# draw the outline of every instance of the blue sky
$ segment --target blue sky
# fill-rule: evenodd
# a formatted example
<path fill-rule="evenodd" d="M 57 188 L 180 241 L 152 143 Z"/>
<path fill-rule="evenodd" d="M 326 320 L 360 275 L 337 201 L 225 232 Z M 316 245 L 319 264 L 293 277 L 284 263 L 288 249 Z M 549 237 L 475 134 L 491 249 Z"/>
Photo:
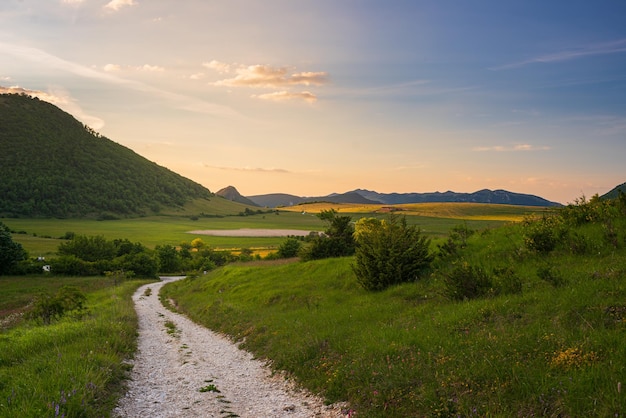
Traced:
<path fill-rule="evenodd" d="M 271 0 L 259 1 L 159 0 L 5 0 L 0 3 L 0 91 L 27 92 L 55 104 L 114 141 L 215 191 L 232 184 L 244 195 L 280 192 L 312 196 L 363 188 L 383 192 L 474 191 L 487 188 L 534 194 L 566 204 L 583 195 L 602 194 L 626 179 L 626 1 L 469 1 Z"/>

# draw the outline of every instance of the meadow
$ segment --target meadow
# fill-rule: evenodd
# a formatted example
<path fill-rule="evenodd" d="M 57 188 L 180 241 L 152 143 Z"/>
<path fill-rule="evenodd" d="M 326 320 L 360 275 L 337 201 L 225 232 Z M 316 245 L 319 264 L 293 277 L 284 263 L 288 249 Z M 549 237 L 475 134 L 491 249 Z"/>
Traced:
<path fill-rule="evenodd" d="M 0 305 L 1 326 L 0 331 L 0 417 L 84 417 L 109 416 L 123 390 L 129 367 L 125 362 L 135 352 L 137 320 L 131 297 L 136 288 L 147 281 L 130 281 L 115 286 L 106 278 L 14 277 L 2 277 L 0 281 L 0 292 L 3 296 Z M 52 294 L 64 285 L 77 286 L 86 296 L 85 310 L 68 315 L 47 325 L 36 319 L 25 319 L 24 312 L 28 311 L 33 301 L 43 293 Z"/>
<path fill-rule="evenodd" d="M 352 269 L 353 257 L 307 262 L 284 260 L 234 263 L 165 287 L 163 297 L 174 299 L 179 309 L 198 322 L 228 335 L 278 370 L 285 370 L 310 390 L 323 394 L 329 402 L 348 401 L 358 417 L 454 416 L 612 416 L 625 413 L 625 399 L 621 389 L 625 373 L 626 345 L 624 339 L 626 254 L 623 247 L 607 247 L 596 227 L 588 240 L 594 251 L 573 255 L 564 248 L 547 256 L 525 251 L 522 221 L 526 215 L 549 213 L 539 208 L 439 204 L 400 212 L 432 238 L 434 252 L 455 226 L 481 231 L 470 237 L 462 259 L 491 269 L 511 265 L 524 284 L 522 293 L 453 302 L 445 295 L 445 266 L 459 261 L 438 260 L 430 273 L 415 283 L 399 285 L 381 292 L 367 292 L 358 285 Z M 112 282 L 108 277 L 0 277 L 0 417 L 108 416 L 122 390 L 128 367 L 124 362 L 136 349 L 136 318 L 130 297 L 141 281 Z M 64 234 L 102 235 L 109 239 L 122 238 L 152 246 L 192 241 L 190 230 L 251 228 L 323 230 L 325 225 L 314 213 L 333 208 L 343 215 L 383 217 L 388 215 L 378 207 L 366 210 L 317 204 L 308 208 L 246 216 L 200 217 L 177 215 L 105 221 L 61 219 L 3 219 L 32 255 L 53 255 Z M 86 311 L 54 320 L 49 326 L 24 316 L 41 293 L 52 294 L 65 285 L 76 286 L 87 295 Z M 285 238 L 201 237 L 213 248 L 276 248 Z M 537 274 L 544 265 L 565 278 L 566 286 L 555 286 Z M 441 216 L 433 216 L 438 206 Z"/>
<path fill-rule="evenodd" d="M 316 203 L 283 208 L 278 211 L 244 216 L 220 214 L 212 217 L 193 215 L 195 208 L 191 207 L 184 213 L 124 219 L 100 221 L 92 219 L 43 219 L 5 218 L 1 220 L 14 232 L 13 239 L 21 244 L 32 256 L 50 256 L 54 254 L 63 236 L 70 232 L 81 235 L 101 235 L 108 239 L 126 238 L 133 242 L 139 242 L 150 248 L 165 244 L 176 245 L 200 237 L 208 245 L 216 249 L 232 249 L 251 248 L 271 250 L 277 248 L 284 239 L 279 237 L 224 237 L 190 234 L 193 230 L 254 228 L 265 229 L 293 229 L 309 231 L 323 231 L 326 225 L 315 215 L 321 211 L 333 209 L 342 214 L 352 216 L 354 220 L 364 216 L 381 218 L 387 215 L 381 209 L 384 205 L 359 205 Z M 488 205 L 456 203 L 397 205 L 402 209 L 401 214 L 407 215 L 408 223 L 418 226 L 431 237 L 445 237 L 449 230 L 460 223 L 466 223 L 469 227 L 478 229 L 496 227 L 505 223 L 519 221 L 526 215 L 546 211 L 546 208 L 499 205 Z"/>
<path fill-rule="evenodd" d="M 267 359 L 274 368 L 286 371 L 312 391 L 323 394 L 329 402 L 348 401 L 356 417 L 484 417 L 538 416 L 555 417 L 618 417 L 626 413 L 626 394 L 622 386 L 626 379 L 626 243 L 624 219 L 595 224 L 584 219 L 596 216 L 583 212 L 582 223 L 563 230 L 550 251 L 533 251 L 528 239 L 542 223 L 517 223 L 474 233 L 455 257 L 439 257 L 428 274 L 416 282 L 393 286 L 381 292 L 367 292 L 358 285 L 352 267 L 353 257 L 284 264 L 227 265 L 208 274 L 168 285 L 163 290 L 163 298 L 176 300 L 176 309 L 212 329 L 228 334 L 259 358 Z M 521 289 L 510 293 L 499 293 L 493 290 L 478 298 L 450 299 L 446 284 L 453 267 L 466 264 L 519 279 Z"/>

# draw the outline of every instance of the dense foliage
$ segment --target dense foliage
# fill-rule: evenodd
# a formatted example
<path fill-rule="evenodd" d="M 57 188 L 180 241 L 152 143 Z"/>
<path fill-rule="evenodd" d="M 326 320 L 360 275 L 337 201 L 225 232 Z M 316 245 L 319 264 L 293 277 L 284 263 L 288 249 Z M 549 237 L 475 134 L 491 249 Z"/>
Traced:
<path fill-rule="evenodd" d="M 27 257 L 26 251 L 23 249 L 22 245 L 13 241 L 11 233 L 8 227 L 1 222 L 0 223 L 0 275 L 9 273 L 15 266 L 19 262 Z"/>
<path fill-rule="evenodd" d="M 354 254 L 355 250 L 354 231 L 354 227 L 350 216 L 339 216 L 333 208 L 329 210 L 322 210 L 318 215 L 319 218 L 326 222 L 328 226 L 324 233 L 310 237 L 310 244 L 302 247 L 299 253 L 302 260 L 306 261 L 334 257 L 349 256 Z"/>
<path fill-rule="evenodd" d="M 355 228 L 356 245 L 355 262 L 353 268 L 358 282 L 367 290 L 382 290 L 392 285 L 417 280 L 431 263 L 433 256 L 429 251 L 430 240 L 422 234 L 419 228 L 407 225 L 406 218 L 392 214 L 385 220 L 380 220 L 373 218 L 363 218 L 357 221 Z"/>
<path fill-rule="evenodd" d="M 212 195 L 206 188 L 142 157 L 127 148 L 101 136 L 53 105 L 27 95 L 0 95 L 0 215 L 34 217 L 73 217 L 94 216 L 104 219 L 158 212 L 165 207 L 178 207 L 195 198 L 208 198 Z"/>

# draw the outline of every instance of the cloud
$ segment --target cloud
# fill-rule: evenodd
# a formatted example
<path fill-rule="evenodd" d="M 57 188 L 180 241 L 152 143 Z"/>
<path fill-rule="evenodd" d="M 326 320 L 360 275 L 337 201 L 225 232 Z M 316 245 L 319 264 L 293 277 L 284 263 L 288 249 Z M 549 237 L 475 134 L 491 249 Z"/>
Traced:
<path fill-rule="evenodd" d="M 18 86 L 4 87 L 0 86 L 0 94 L 24 94 L 53 104 L 62 109 L 93 129 L 97 130 L 104 127 L 104 121 L 100 118 L 87 114 L 76 102 L 69 93 L 64 90 L 59 88 L 53 89 L 48 92 L 26 89 Z"/>
<path fill-rule="evenodd" d="M 74 5 L 78 5 L 84 2 L 84 0 L 62 0 L 61 3 L 66 4 Z"/>
<path fill-rule="evenodd" d="M 235 71 L 236 75 L 235 77 L 217 81 L 212 85 L 220 86 L 243 87 L 278 88 L 288 86 L 300 85 L 311 86 L 320 86 L 328 83 L 328 74 L 325 72 L 304 72 L 289 74 L 287 67 L 273 67 L 266 65 L 253 65 L 249 66 L 240 66 Z M 218 65 L 213 61 L 208 64 L 214 63 L 210 68 L 214 68 Z"/>
<path fill-rule="evenodd" d="M 112 0 L 103 7 L 107 9 L 114 11 L 119 11 L 122 7 L 129 6 L 133 6 L 137 4 L 132 0 Z"/>
<path fill-rule="evenodd" d="M 254 168 L 248 167 L 232 167 L 216 166 L 208 164 L 204 164 L 204 167 L 216 169 L 226 171 L 251 172 L 274 173 L 292 173 L 288 170 L 279 168 L 262 168 L 258 167 Z"/>
<path fill-rule="evenodd" d="M 517 68 L 528 65 L 538 63 L 548 63 L 566 61 L 583 57 L 597 55 L 605 55 L 626 52 L 626 38 L 616 40 L 587 45 L 577 48 L 539 56 L 522 61 L 489 68 L 492 70 L 504 70 Z"/>
<path fill-rule="evenodd" d="M 104 72 L 65 60 L 41 50 L 34 48 L 17 46 L 0 42 L 0 54 L 10 55 L 25 60 L 30 61 L 43 68 L 61 70 L 84 78 L 124 87 L 160 98 L 166 101 L 175 108 L 183 109 L 195 112 L 214 116 L 232 118 L 243 118 L 240 114 L 231 108 L 180 94 L 171 92 L 137 81 L 121 78 L 109 72 Z"/>
<path fill-rule="evenodd" d="M 164 72 L 165 68 L 157 66 L 146 64 L 142 66 L 123 66 L 116 64 L 107 64 L 102 68 L 106 72 L 118 72 L 123 70 L 127 70 L 145 72 Z"/>
<path fill-rule="evenodd" d="M 477 147 L 473 148 L 474 151 L 485 152 L 512 152 L 535 151 L 546 151 L 552 148 L 548 146 L 536 146 L 529 144 L 517 144 L 512 146 L 499 146 Z"/>
<path fill-rule="evenodd" d="M 303 100 L 312 103 L 316 101 L 317 97 L 313 93 L 306 91 L 297 93 L 293 93 L 285 91 L 279 91 L 281 92 L 267 93 L 268 94 L 254 95 L 251 97 L 256 98 L 263 100 L 277 101 L 296 100 Z"/>
<path fill-rule="evenodd" d="M 103 69 L 107 72 L 114 72 L 119 71 L 121 70 L 121 66 L 116 64 L 106 64 Z"/>
<path fill-rule="evenodd" d="M 214 70 L 220 73 L 229 73 L 232 65 L 214 60 L 202 64 L 202 66 Z"/>

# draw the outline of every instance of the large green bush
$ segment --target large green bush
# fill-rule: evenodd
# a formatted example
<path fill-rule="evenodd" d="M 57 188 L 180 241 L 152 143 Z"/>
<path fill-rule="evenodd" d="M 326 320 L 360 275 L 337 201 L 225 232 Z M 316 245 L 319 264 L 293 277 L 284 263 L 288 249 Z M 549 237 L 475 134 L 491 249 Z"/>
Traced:
<path fill-rule="evenodd" d="M 356 247 L 355 260 L 353 267 L 358 282 L 367 290 L 382 290 L 394 284 L 416 281 L 430 264 L 434 257 L 429 253 L 430 239 L 424 236 L 416 226 L 407 226 L 406 218 L 391 214 L 385 221 L 372 218 L 362 218 L 356 223 L 355 232 Z"/>

